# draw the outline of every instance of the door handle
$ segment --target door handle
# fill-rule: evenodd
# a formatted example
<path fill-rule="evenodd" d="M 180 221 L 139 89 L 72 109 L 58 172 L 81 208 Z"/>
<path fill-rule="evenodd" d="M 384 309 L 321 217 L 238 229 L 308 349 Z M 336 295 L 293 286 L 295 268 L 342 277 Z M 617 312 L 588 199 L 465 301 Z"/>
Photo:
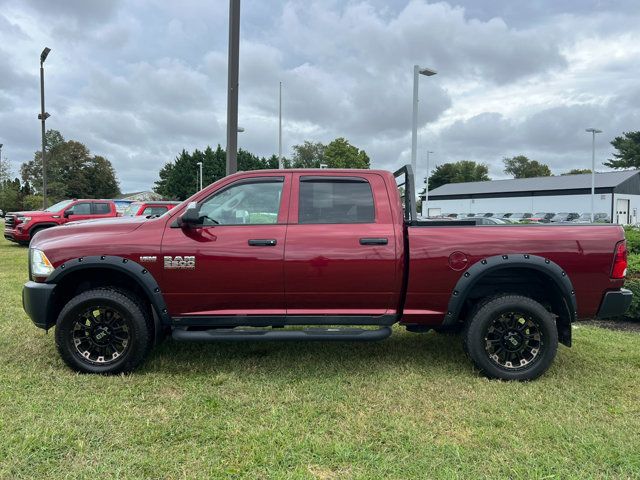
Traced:
<path fill-rule="evenodd" d="M 387 245 L 388 243 L 388 239 L 386 238 L 360 238 L 359 242 L 361 246 L 362 245 Z"/>
<path fill-rule="evenodd" d="M 278 240 L 274 239 L 249 239 L 248 241 L 248 245 L 251 246 L 276 246 Z"/>

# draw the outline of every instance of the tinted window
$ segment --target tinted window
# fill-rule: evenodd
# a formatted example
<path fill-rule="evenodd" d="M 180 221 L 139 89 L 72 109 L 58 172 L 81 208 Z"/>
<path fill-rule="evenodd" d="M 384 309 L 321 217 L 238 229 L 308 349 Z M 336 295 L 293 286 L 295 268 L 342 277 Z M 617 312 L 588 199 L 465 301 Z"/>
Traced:
<path fill-rule="evenodd" d="M 94 210 L 95 214 L 108 214 L 111 212 L 110 205 L 107 203 L 95 203 L 94 206 Z"/>
<path fill-rule="evenodd" d="M 278 215 L 283 184 L 282 177 L 274 177 L 273 181 L 243 182 L 229 187 L 207 199 L 200 207 L 199 214 L 203 221 L 203 225 L 277 224 Z"/>
<path fill-rule="evenodd" d="M 68 210 L 67 210 L 70 214 L 75 215 L 90 215 L 91 213 L 91 204 L 89 203 L 78 203 L 74 205 Z"/>
<path fill-rule="evenodd" d="M 167 211 L 167 207 L 161 206 L 152 206 L 150 207 L 146 207 L 143 211 L 142 215 L 144 216 L 153 215 L 161 215 Z"/>
<path fill-rule="evenodd" d="M 299 223 L 304 224 L 335 223 L 373 223 L 375 219 L 375 212 L 372 191 L 368 182 L 364 180 L 332 179 L 317 179 L 307 180 L 302 176 L 300 184 L 299 215 Z"/>

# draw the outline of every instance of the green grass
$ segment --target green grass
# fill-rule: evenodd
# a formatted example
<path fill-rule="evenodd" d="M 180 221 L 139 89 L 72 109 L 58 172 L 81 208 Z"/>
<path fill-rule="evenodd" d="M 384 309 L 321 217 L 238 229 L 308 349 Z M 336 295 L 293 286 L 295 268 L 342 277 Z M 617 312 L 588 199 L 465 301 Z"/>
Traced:
<path fill-rule="evenodd" d="M 21 309 L 20 292 L 26 273 L 26 249 L 0 240 L 0 478 L 371 478 L 640 478 L 640 335 L 582 326 L 574 330 L 574 348 L 560 347 L 556 362 L 545 376 L 531 384 L 488 381 L 472 370 L 456 336 L 411 334 L 398 327 L 390 339 L 376 344 L 179 344 L 169 340 L 154 351 L 141 370 L 131 375 L 108 377 L 75 374 L 64 366 L 55 350 L 53 337 L 34 327 Z"/>

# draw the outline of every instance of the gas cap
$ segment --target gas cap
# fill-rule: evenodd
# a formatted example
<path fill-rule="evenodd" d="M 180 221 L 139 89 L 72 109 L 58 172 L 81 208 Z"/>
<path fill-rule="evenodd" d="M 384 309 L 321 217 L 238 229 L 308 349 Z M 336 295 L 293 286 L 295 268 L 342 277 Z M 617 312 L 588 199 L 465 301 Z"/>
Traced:
<path fill-rule="evenodd" d="M 464 269 L 468 266 L 469 260 L 467 255 L 464 252 L 456 251 L 450 255 L 448 260 L 450 268 L 456 271 L 459 271 Z"/>

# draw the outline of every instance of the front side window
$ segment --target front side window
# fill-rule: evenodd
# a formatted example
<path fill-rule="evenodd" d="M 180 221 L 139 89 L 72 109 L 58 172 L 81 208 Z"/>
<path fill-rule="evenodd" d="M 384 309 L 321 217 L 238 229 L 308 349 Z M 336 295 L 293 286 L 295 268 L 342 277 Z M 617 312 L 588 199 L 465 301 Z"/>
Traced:
<path fill-rule="evenodd" d="M 277 223 L 283 184 L 283 177 L 274 177 L 266 181 L 241 181 L 215 194 L 200 205 L 199 214 L 204 226 L 218 225 L 272 224 Z"/>
<path fill-rule="evenodd" d="M 161 206 L 149 206 L 151 207 L 146 207 L 143 211 L 142 215 L 144 216 L 155 215 L 160 215 L 164 214 L 167 210 L 167 207 Z"/>
<path fill-rule="evenodd" d="M 299 211 L 299 224 L 322 224 L 375 223 L 375 212 L 373 196 L 369 182 L 360 178 L 319 178 L 301 177 L 300 184 Z"/>
<path fill-rule="evenodd" d="M 73 215 L 90 215 L 91 213 L 91 204 L 87 202 L 88 203 L 78 203 L 74 205 L 69 209 L 67 210 L 68 214 Z"/>

